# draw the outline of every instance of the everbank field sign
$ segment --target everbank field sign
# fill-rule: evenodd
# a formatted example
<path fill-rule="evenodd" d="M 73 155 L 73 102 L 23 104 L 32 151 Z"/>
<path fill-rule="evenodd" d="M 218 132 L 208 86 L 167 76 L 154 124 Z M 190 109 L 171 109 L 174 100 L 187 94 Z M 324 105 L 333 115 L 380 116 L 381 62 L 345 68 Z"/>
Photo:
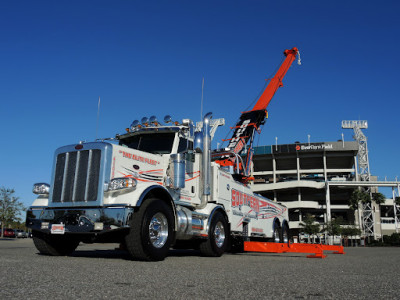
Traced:
<path fill-rule="evenodd" d="M 299 151 L 303 151 L 318 150 L 322 150 L 333 149 L 333 145 L 331 144 L 312 144 L 308 145 L 296 145 L 296 150 Z"/>

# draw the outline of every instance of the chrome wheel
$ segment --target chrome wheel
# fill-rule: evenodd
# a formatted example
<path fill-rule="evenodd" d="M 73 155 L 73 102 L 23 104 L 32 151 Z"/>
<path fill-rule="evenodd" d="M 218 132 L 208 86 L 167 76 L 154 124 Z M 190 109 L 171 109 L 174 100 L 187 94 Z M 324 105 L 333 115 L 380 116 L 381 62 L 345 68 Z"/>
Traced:
<path fill-rule="evenodd" d="M 276 226 L 274 230 L 274 234 L 273 238 L 275 243 L 280 243 L 280 232 L 279 227 Z"/>
<path fill-rule="evenodd" d="M 223 246 L 225 239 L 225 232 L 223 223 L 219 221 L 216 225 L 214 230 L 214 234 L 215 244 L 216 244 L 218 248 L 221 248 Z"/>
<path fill-rule="evenodd" d="M 282 236 L 282 242 L 284 243 L 288 243 L 289 241 L 289 236 L 288 231 L 286 225 L 283 229 Z"/>
<path fill-rule="evenodd" d="M 217 211 L 211 218 L 208 230 L 208 238 L 200 243 L 200 251 L 203 256 L 216 257 L 222 256 L 227 247 L 230 235 L 229 225 L 225 216 L 222 211 Z"/>
<path fill-rule="evenodd" d="M 150 241 L 155 248 L 162 248 L 165 244 L 168 238 L 168 221 L 166 217 L 163 213 L 157 212 L 152 218 L 149 225 L 149 235 Z"/>
<path fill-rule="evenodd" d="M 129 232 L 125 237 L 126 247 L 133 259 L 149 261 L 162 261 L 168 254 L 168 252 L 174 237 L 174 215 L 171 206 L 166 202 L 157 198 L 151 198 L 145 200 L 142 204 L 137 213 L 134 214 L 129 224 L 130 228 Z"/>

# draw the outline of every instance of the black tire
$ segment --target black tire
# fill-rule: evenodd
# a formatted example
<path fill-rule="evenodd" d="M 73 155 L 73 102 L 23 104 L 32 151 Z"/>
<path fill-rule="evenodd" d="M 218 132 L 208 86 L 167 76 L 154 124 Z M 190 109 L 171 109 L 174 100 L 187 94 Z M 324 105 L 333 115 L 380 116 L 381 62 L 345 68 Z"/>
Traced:
<path fill-rule="evenodd" d="M 65 236 L 59 236 L 47 234 L 37 233 L 33 233 L 33 241 L 35 246 L 40 253 L 45 255 L 58 256 L 66 256 L 72 254 L 78 246 L 80 241 L 75 239 L 69 238 Z"/>
<path fill-rule="evenodd" d="M 244 253 L 244 244 L 245 238 L 242 236 L 232 236 L 230 240 L 230 247 L 229 252 L 234 253 Z"/>
<path fill-rule="evenodd" d="M 204 241 L 200 244 L 200 250 L 203 256 L 214 257 L 220 257 L 225 251 L 227 247 L 229 238 L 229 230 L 228 223 L 224 215 L 220 212 L 216 212 L 211 221 L 208 234 L 208 239 Z"/>
<path fill-rule="evenodd" d="M 282 228 L 281 239 L 281 243 L 289 243 L 290 239 L 290 235 L 289 228 L 287 224 L 284 224 Z"/>
<path fill-rule="evenodd" d="M 164 260 L 168 253 L 174 237 L 174 218 L 172 210 L 165 202 L 159 199 L 154 198 L 146 200 L 137 213 L 134 214 L 130 223 L 130 231 L 125 240 L 127 249 L 133 258 L 140 260 L 151 261 L 157 261 Z"/>

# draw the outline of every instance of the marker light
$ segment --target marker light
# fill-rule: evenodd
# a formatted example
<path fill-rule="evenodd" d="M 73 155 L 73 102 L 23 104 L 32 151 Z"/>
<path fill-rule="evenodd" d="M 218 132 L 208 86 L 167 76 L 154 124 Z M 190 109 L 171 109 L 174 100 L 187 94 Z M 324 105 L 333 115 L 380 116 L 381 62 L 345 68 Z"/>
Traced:
<path fill-rule="evenodd" d="M 137 128 L 136 127 L 141 123 L 137 120 L 135 120 L 131 123 L 130 128 L 130 130 L 133 131 Z"/>
<path fill-rule="evenodd" d="M 149 122 L 154 125 L 157 125 L 158 124 L 156 116 L 152 115 L 154 116 L 152 116 L 149 118 Z"/>
<path fill-rule="evenodd" d="M 147 126 L 147 125 L 149 121 L 150 120 L 146 117 L 144 117 L 141 119 L 141 123 L 146 126 Z"/>
<path fill-rule="evenodd" d="M 50 185 L 46 183 L 35 183 L 33 187 L 33 192 L 34 194 L 43 195 L 49 195 Z"/>
<path fill-rule="evenodd" d="M 164 122 L 167 124 L 171 122 L 172 120 L 171 116 L 170 115 L 166 115 L 164 118 Z"/>
<path fill-rule="evenodd" d="M 49 227 L 49 222 L 42 222 L 41 225 L 41 229 L 48 229 Z"/>

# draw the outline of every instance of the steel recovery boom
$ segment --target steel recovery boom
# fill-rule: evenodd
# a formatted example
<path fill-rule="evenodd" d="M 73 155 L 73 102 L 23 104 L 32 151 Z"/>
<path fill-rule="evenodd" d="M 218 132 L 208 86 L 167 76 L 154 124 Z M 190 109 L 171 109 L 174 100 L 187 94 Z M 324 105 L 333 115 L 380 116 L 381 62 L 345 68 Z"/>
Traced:
<path fill-rule="evenodd" d="M 253 108 L 252 111 L 259 110 L 265 110 L 269 104 L 279 87 L 282 87 L 283 85 L 282 81 L 288 70 L 295 59 L 298 53 L 298 49 L 295 47 L 291 49 L 283 51 L 286 57 L 274 77 L 272 78 L 262 94 Z"/>
<path fill-rule="evenodd" d="M 264 124 L 267 113 L 266 109 L 279 87 L 283 87 L 282 81 L 288 70 L 299 52 L 295 46 L 293 49 L 283 51 L 286 57 L 276 73 L 267 86 L 253 108 L 249 111 L 243 112 L 235 127 L 233 127 L 234 131 L 232 138 L 227 141 L 229 141 L 228 148 L 239 155 L 250 140 L 249 148 L 244 168 L 248 173 L 252 156 L 252 144 L 255 131 L 258 131 L 261 125 Z"/>

